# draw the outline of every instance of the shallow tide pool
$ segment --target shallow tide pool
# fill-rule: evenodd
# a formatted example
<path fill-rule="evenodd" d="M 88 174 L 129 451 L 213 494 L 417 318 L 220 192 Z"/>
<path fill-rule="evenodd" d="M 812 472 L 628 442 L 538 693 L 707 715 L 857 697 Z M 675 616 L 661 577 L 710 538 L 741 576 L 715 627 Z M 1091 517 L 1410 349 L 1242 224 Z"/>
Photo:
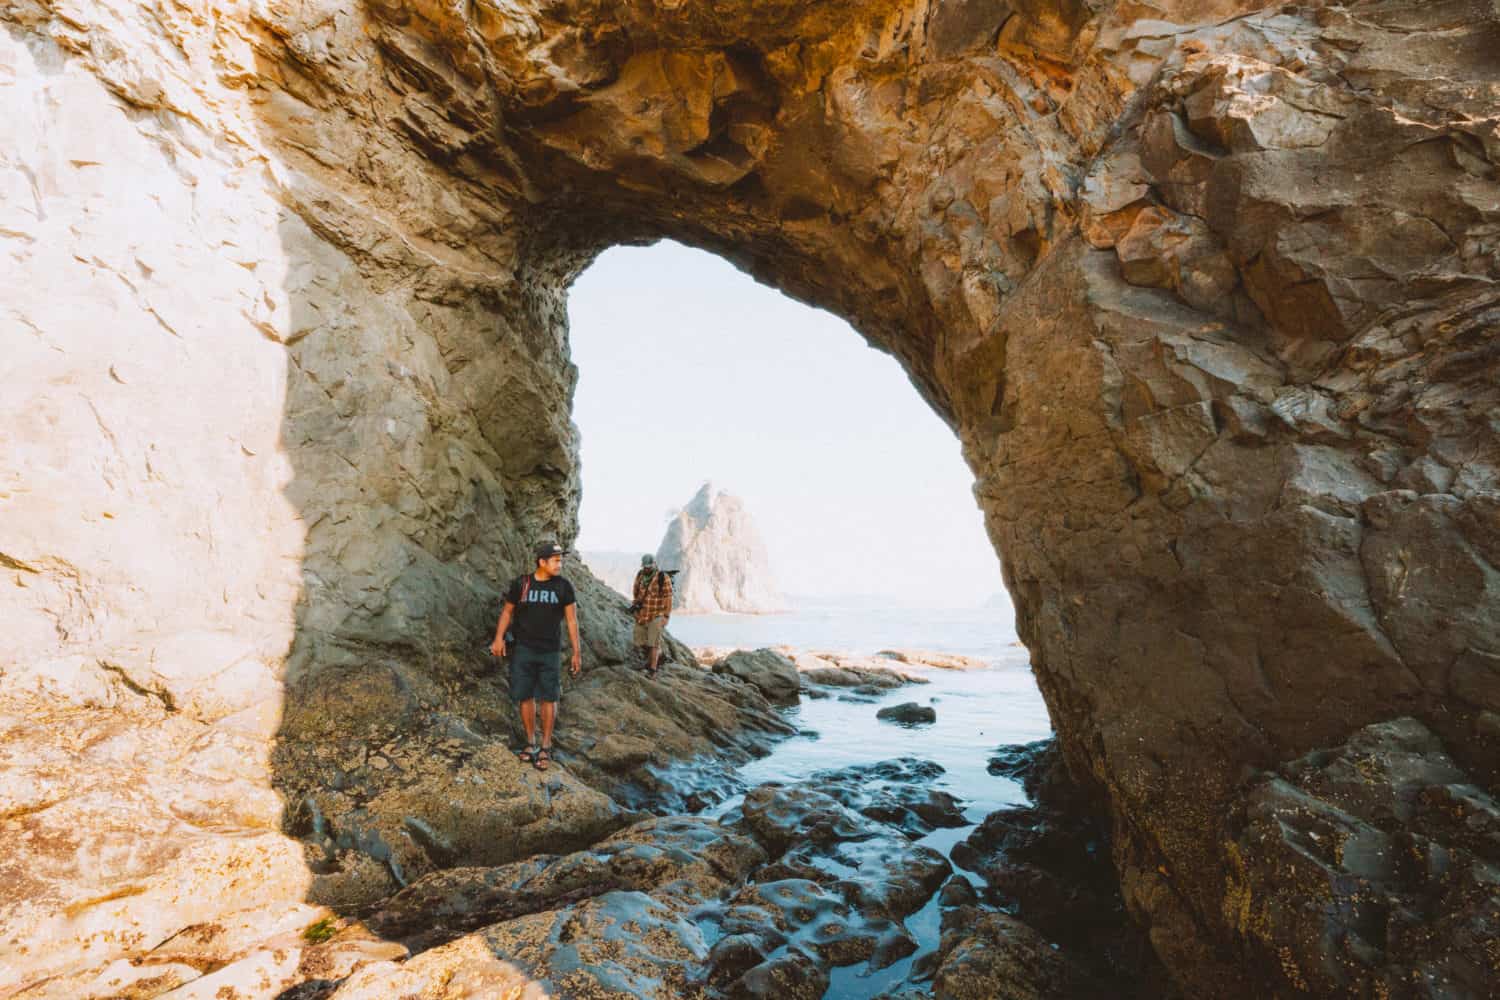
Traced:
<path fill-rule="evenodd" d="M 838 695 L 821 699 L 804 698 L 799 706 L 786 710 L 786 717 L 803 732 L 778 744 L 769 756 L 747 763 L 738 774 L 749 788 L 765 782 L 793 783 L 821 771 L 909 756 L 936 762 L 946 771 L 935 785 L 962 800 L 970 826 L 935 831 L 918 841 L 946 855 L 991 811 L 1026 801 L 1017 782 L 989 774 L 986 764 L 1000 745 L 1030 742 L 1051 736 L 1050 725 L 1023 648 L 1009 647 L 991 669 L 962 672 L 931 669 L 920 672 L 931 682 L 905 686 L 874 699 L 848 700 Z M 940 910 L 936 896 L 903 923 L 918 943 L 918 952 L 884 969 L 871 971 L 863 964 L 833 969 L 827 1000 L 862 1000 L 903 985 L 915 960 L 938 947 Z M 877 709 L 906 702 L 932 706 L 938 715 L 934 724 L 908 727 L 876 719 Z M 710 815 L 724 815 L 741 804 L 741 794 L 715 806 Z"/>

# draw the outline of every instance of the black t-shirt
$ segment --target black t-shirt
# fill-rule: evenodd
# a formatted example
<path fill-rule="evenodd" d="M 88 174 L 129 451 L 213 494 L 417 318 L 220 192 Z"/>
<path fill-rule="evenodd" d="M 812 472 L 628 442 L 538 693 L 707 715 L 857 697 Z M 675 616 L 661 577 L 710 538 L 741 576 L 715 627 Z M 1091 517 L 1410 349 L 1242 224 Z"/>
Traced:
<path fill-rule="evenodd" d="M 564 616 L 564 607 L 575 604 L 575 593 L 572 584 L 564 577 L 556 576 L 542 582 L 531 576 L 524 603 L 521 599 L 522 584 L 528 577 L 522 576 L 513 581 L 505 596 L 505 602 L 516 606 L 511 623 L 511 629 L 518 643 L 534 649 L 553 651 L 561 649 L 560 625 Z"/>

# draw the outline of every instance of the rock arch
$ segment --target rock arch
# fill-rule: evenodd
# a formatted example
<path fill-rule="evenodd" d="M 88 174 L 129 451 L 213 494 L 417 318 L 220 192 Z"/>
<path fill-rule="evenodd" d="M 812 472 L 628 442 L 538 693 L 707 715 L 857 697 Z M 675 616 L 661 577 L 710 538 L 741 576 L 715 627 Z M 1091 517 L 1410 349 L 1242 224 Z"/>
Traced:
<path fill-rule="evenodd" d="M 122 704 L 139 691 L 220 738 L 310 746 L 368 723 L 394 739 L 412 705 L 456 696 L 498 575 L 539 531 L 574 535 L 578 486 L 563 301 L 569 280 L 605 245 L 667 236 L 718 252 L 785 292 L 838 313 L 904 364 L 915 386 L 959 434 L 1069 766 L 1111 813 L 1123 893 L 1164 960 L 1196 993 L 1232 995 L 1250 974 L 1270 993 L 1411 989 L 1411 970 L 1468 979 L 1494 927 L 1481 886 L 1493 884 L 1500 699 L 1496 374 L 1500 25 L 1494 3 L 1003 0 L 711 3 L 164 3 L 152 12 L 26 0 L 4 14 L 14 132 L 37 151 L 8 173 L 12 272 L 32 283 L 12 306 L 33 371 L 14 413 L 22 439 L 98 441 L 59 461 L 26 456 L 4 566 L 24 587 L 12 629 L 20 689 L 63 705 Z M 1452 942 L 1416 941 L 1401 926 L 1447 921 Z M 97 310 L 64 317 L 53 297 L 82 288 Z M 131 333 L 127 354 L 93 332 L 99 323 Z M 127 545 L 112 524 L 118 503 L 133 504 Z"/>

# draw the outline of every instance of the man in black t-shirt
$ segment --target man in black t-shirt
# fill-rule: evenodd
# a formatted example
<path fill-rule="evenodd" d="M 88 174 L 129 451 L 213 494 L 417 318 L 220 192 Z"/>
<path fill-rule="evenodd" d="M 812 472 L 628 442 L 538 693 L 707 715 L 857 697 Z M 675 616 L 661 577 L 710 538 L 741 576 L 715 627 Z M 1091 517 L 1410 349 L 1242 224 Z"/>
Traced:
<path fill-rule="evenodd" d="M 549 541 L 537 546 L 535 572 L 514 580 L 508 590 L 491 652 L 498 657 L 510 656 L 509 675 L 511 698 L 517 703 L 527 736 L 527 746 L 518 755 L 542 771 L 550 766 L 553 730 L 560 691 L 560 623 L 566 619 L 572 650 L 570 672 L 576 676 L 582 666 L 574 587 L 561 574 L 563 550 L 557 543 Z M 543 726 L 540 744 L 536 737 L 536 722 L 539 715 Z"/>

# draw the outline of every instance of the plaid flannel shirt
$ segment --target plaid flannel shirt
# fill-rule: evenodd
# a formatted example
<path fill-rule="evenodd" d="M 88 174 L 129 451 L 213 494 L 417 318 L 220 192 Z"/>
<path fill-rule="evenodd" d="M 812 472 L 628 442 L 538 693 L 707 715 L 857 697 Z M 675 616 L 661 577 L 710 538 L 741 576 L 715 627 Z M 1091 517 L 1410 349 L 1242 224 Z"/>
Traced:
<path fill-rule="evenodd" d="M 640 604 L 640 610 L 636 613 L 635 621 L 645 624 L 657 617 L 670 617 L 673 599 L 673 582 L 670 576 L 664 573 L 660 574 L 661 585 L 659 587 L 652 581 L 657 573 L 644 571 L 637 574 L 633 588 L 633 600 Z"/>

